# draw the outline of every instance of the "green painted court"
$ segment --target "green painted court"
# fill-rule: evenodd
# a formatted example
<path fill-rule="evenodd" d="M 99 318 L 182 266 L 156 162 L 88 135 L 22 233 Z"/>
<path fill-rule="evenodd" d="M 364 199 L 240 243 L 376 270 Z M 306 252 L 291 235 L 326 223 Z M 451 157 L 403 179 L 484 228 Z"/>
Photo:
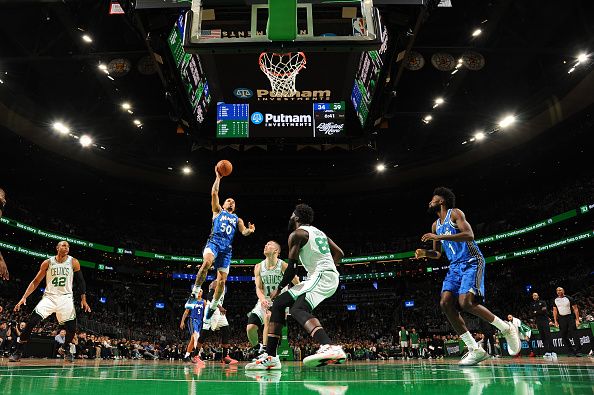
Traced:
<path fill-rule="evenodd" d="M 9 365 L 4 359 L 0 364 L 0 386 L 5 394 L 79 394 L 83 393 L 107 395 L 126 394 L 198 394 L 202 393 L 223 394 L 360 394 L 400 393 L 420 395 L 425 394 L 467 394 L 471 395 L 486 394 L 572 394 L 594 394 L 594 365 L 591 358 L 565 360 L 554 364 L 532 359 L 513 360 L 509 359 L 488 361 L 476 367 L 459 368 L 456 364 L 457 360 L 404 362 L 354 363 L 315 369 L 307 369 L 296 363 L 284 363 L 281 371 L 271 372 L 245 372 L 244 365 L 226 366 L 210 362 L 203 368 L 177 362 L 117 361 L 113 362 L 87 361 L 68 364 L 61 361 L 37 360 L 25 360 L 21 363 Z"/>

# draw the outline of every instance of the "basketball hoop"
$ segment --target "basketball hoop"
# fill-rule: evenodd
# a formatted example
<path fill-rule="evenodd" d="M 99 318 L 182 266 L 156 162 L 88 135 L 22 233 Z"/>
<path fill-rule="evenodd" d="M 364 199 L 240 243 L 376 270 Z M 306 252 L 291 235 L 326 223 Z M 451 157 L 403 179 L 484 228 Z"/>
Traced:
<path fill-rule="evenodd" d="M 260 68 L 268 78 L 272 86 L 271 96 L 278 97 L 291 97 L 296 94 L 295 83 L 296 77 L 301 69 L 305 68 L 306 62 L 306 57 L 303 52 L 291 53 L 272 53 L 264 52 L 260 54 L 259 61 Z"/>

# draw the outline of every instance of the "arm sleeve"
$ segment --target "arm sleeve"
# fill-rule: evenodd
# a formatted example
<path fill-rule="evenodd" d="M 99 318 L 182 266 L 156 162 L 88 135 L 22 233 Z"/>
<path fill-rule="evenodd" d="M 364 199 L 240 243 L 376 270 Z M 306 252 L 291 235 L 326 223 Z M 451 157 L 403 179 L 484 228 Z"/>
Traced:
<path fill-rule="evenodd" d="M 74 273 L 75 278 L 76 282 L 81 294 L 86 294 L 86 284 L 84 278 L 82 274 L 82 271 L 79 270 Z"/>
<path fill-rule="evenodd" d="M 278 287 L 279 290 L 283 289 L 286 286 L 292 281 L 296 273 L 296 269 L 298 262 L 298 260 L 292 259 L 287 259 L 287 263 L 288 265 L 285 271 L 284 272 L 283 277 Z"/>

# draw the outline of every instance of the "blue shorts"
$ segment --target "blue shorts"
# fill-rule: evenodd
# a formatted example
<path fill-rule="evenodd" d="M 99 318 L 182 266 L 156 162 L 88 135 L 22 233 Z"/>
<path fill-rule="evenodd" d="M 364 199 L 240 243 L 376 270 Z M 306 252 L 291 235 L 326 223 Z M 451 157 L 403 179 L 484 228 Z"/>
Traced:
<path fill-rule="evenodd" d="M 208 241 L 203 251 L 203 256 L 208 251 L 212 252 L 215 257 L 214 268 L 222 272 L 228 273 L 231 262 L 232 252 L 232 248 L 229 246 L 222 248 L 218 245 L 212 242 L 213 241 Z"/>
<path fill-rule="evenodd" d="M 195 332 L 199 334 L 202 329 L 202 327 L 203 321 L 199 319 L 189 318 L 188 321 L 188 329 L 191 337 Z"/>
<path fill-rule="evenodd" d="M 445 291 L 449 291 L 456 295 L 465 294 L 470 292 L 476 295 L 484 298 L 484 281 L 485 263 L 484 259 L 473 259 L 469 261 L 450 264 L 449 270 L 443 282 L 441 293 Z"/>

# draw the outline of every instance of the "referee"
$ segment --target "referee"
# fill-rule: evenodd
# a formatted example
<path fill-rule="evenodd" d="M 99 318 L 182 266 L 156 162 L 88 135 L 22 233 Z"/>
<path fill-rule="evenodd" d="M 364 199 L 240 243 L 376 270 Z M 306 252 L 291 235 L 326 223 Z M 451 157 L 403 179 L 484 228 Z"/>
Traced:
<path fill-rule="evenodd" d="M 553 358 L 551 343 L 551 337 L 549 325 L 549 319 L 547 311 L 547 306 L 545 302 L 539 299 L 539 294 L 535 292 L 532 295 L 533 301 L 530 308 L 532 317 L 534 318 L 543 344 L 545 353 L 543 357 L 546 358 Z"/>
<path fill-rule="evenodd" d="M 579 343 L 571 344 L 569 337 L 575 342 L 575 333 L 580 320 L 578 307 L 573 301 L 573 299 L 565 296 L 563 287 L 559 287 L 555 290 L 558 296 L 554 301 L 553 313 L 555 326 L 559 328 L 561 338 L 564 344 L 566 344 L 568 351 L 576 357 L 581 357 L 582 355 L 578 353 L 579 347 Z M 574 314 L 575 316 L 572 315 L 572 309 Z M 579 336 L 577 341 L 579 342 Z"/>

